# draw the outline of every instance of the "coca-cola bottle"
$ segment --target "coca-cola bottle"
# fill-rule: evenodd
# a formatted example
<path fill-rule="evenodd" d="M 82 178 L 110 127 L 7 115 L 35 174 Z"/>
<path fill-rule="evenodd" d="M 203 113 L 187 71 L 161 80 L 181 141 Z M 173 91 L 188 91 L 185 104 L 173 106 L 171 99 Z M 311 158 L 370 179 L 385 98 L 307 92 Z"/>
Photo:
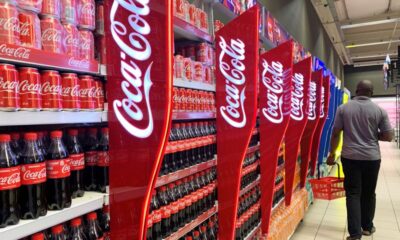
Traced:
<path fill-rule="evenodd" d="M 99 211 L 99 223 L 101 230 L 102 228 L 104 240 L 109 240 L 110 238 L 110 216 L 109 207 L 108 205 L 104 205 L 102 210 Z"/>
<path fill-rule="evenodd" d="M 60 225 L 53 226 L 51 229 L 51 235 L 50 240 L 65 240 L 66 238 L 65 234 L 64 233 L 63 227 L 60 223 Z"/>
<path fill-rule="evenodd" d="M 68 155 L 67 151 L 62 140 L 62 131 L 53 131 L 50 133 L 51 141 L 48 152 L 46 156 L 47 161 L 46 165 L 47 175 L 46 189 L 47 191 L 47 205 L 49 210 L 60 210 L 71 206 L 71 199 L 72 197 L 70 185 L 70 159 Z"/>
<path fill-rule="evenodd" d="M 70 231 L 69 238 L 67 239 L 74 240 L 85 240 L 87 239 L 86 236 L 82 230 L 82 220 L 79 216 L 78 218 L 72 219 L 70 225 Z"/>
<path fill-rule="evenodd" d="M 19 133 L 11 133 L 11 139 L 10 144 L 11 148 L 15 155 L 19 163 L 19 158 L 22 152 L 22 149 L 20 135 Z"/>
<path fill-rule="evenodd" d="M 45 240 L 47 239 L 44 233 L 43 232 L 39 232 L 34 234 L 30 237 L 30 240 Z"/>
<path fill-rule="evenodd" d="M 84 173 L 85 190 L 90 191 L 96 191 L 97 187 L 96 176 L 96 166 L 98 158 L 97 151 L 98 149 L 97 130 L 96 128 L 89 128 L 88 131 L 84 144 L 85 158 L 85 164 L 86 164 Z"/>
<path fill-rule="evenodd" d="M 18 190 L 21 184 L 20 175 L 20 168 L 16 157 L 12 150 L 10 145 L 10 141 L 11 137 L 7 134 L 0 134 L 0 229 L 9 225 L 14 225 L 18 223 L 20 215 L 19 213 L 18 196 Z"/>
<path fill-rule="evenodd" d="M 47 148 L 45 147 L 44 140 L 44 132 L 37 132 L 38 137 L 37 142 L 39 150 L 42 151 L 42 154 L 45 155 L 47 154 Z"/>
<path fill-rule="evenodd" d="M 78 129 L 68 129 L 67 145 L 67 149 L 69 154 L 71 166 L 71 172 L 70 183 L 72 195 L 72 198 L 81 197 L 84 195 L 84 171 L 85 165 L 83 149 L 78 139 Z"/>
<path fill-rule="evenodd" d="M 102 238 L 103 237 L 103 233 L 98 223 L 97 216 L 96 212 L 92 212 L 87 214 L 87 235 L 89 240 L 98 240 Z"/>
<path fill-rule="evenodd" d="M 106 128 L 106 127 L 101 129 L 101 135 L 98 147 L 98 151 L 97 172 L 96 177 L 97 187 L 99 191 L 105 193 L 106 189 L 109 184 L 109 152 L 108 154 L 109 146 L 109 128 Z"/>
<path fill-rule="evenodd" d="M 46 187 L 46 166 L 45 159 L 42 153 L 38 148 L 37 143 L 37 133 L 25 133 L 24 138 L 24 147 L 20 157 L 21 167 L 21 183 L 19 203 L 21 212 L 21 219 L 34 219 L 47 214 Z"/>

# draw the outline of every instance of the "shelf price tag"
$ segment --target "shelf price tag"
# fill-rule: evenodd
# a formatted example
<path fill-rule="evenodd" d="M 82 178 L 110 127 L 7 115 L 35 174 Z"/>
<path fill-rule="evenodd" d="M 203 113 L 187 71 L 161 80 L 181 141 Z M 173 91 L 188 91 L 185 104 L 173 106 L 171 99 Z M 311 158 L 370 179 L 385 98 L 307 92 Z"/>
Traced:
<path fill-rule="evenodd" d="M 216 67 L 217 129 L 217 144 L 218 162 L 217 166 L 218 174 L 218 186 L 219 222 L 220 230 L 218 234 L 218 239 L 234 239 L 235 235 L 235 228 L 241 177 L 242 165 L 255 124 L 257 109 L 257 89 L 258 67 L 259 33 L 258 28 L 260 15 L 258 6 L 255 6 L 230 22 L 217 32 L 215 37 L 216 55 L 217 60 Z"/>

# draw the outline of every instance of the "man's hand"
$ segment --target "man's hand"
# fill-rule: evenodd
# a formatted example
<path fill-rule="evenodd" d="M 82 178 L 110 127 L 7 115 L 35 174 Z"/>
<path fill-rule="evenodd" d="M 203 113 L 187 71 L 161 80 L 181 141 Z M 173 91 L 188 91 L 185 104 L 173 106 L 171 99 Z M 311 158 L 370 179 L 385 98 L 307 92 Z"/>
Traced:
<path fill-rule="evenodd" d="M 336 164 L 336 160 L 335 155 L 334 153 L 330 153 L 327 159 L 327 162 L 325 162 L 329 165 L 334 165 Z"/>

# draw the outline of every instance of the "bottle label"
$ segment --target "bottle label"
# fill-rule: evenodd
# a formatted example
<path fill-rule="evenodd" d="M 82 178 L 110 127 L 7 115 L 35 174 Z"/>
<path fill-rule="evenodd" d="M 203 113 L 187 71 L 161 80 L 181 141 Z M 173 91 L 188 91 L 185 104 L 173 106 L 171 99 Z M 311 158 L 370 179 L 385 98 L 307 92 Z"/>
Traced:
<path fill-rule="evenodd" d="M 21 166 L 21 184 L 24 185 L 31 185 L 38 184 L 46 182 L 46 163 L 44 162 L 40 162 L 42 163 L 26 164 Z"/>
<path fill-rule="evenodd" d="M 78 154 L 71 154 L 70 157 L 71 163 L 71 171 L 83 170 L 85 166 L 85 163 L 84 154 L 82 153 Z"/>
<path fill-rule="evenodd" d="M 65 178 L 70 176 L 70 159 L 68 158 L 64 159 L 50 160 L 48 160 L 46 164 L 47 176 L 50 179 L 54 179 Z"/>
<path fill-rule="evenodd" d="M 20 187 L 21 183 L 20 174 L 21 174 L 19 165 L 15 167 L 5 168 L 1 168 L 0 171 L 0 191 L 4 190 L 8 190 Z"/>
<path fill-rule="evenodd" d="M 85 152 L 85 162 L 86 166 L 96 166 L 98 158 L 97 153 L 96 151 L 88 151 L 90 152 Z"/>
<path fill-rule="evenodd" d="M 97 160 L 97 166 L 104 167 L 108 167 L 109 165 L 109 156 L 108 151 L 99 151 L 97 155 L 98 159 Z"/>

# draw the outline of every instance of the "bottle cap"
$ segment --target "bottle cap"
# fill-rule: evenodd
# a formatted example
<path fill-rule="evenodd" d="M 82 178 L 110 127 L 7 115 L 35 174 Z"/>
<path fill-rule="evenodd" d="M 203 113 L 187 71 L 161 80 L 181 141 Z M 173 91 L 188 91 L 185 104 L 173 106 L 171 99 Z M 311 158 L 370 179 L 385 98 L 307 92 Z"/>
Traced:
<path fill-rule="evenodd" d="M 194 233 L 193 233 L 195 237 L 199 237 L 200 234 L 199 231 L 194 231 Z"/>
<path fill-rule="evenodd" d="M 206 226 L 204 224 L 202 227 L 201 225 L 201 230 L 202 232 L 206 232 Z"/>
<path fill-rule="evenodd" d="M 97 219 L 97 215 L 96 212 L 91 212 L 87 214 L 87 219 L 90 220 L 96 220 Z"/>
<path fill-rule="evenodd" d="M 166 191 L 166 186 L 161 186 L 160 190 L 162 191 Z"/>
<path fill-rule="evenodd" d="M 76 129 L 68 129 L 68 135 L 73 136 L 78 136 L 78 130 Z"/>
<path fill-rule="evenodd" d="M 20 138 L 20 133 L 14 132 L 9 135 L 11 135 L 11 139 L 14 140 L 19 140 Z"/>
<path fill-rule="evenodd" d="M 9 134 L 0 134 L 0 142 L 9 142 L 11 138 Z"/>
<path fill-rule="evenodd" d="M 27 140 L 37 140 L 37 134 L 35 133 L 29 132 L 24 134 L 24 139 Z"/>
<path fill-rule="evenodd" d="M 101 132 L 104 134 L 108 134 L 109 132 L 109 128 L 107 127 L 103 127 L 102 129 L 101 127 Z"/>
<path fill-rule="evenodd" d="M 31 236 L 31 240 L 44 240 L 44 234 L 40 232 L 39 233 L 35 233 L 35 234 Z"/>
<path fill-rule="evenodd" d="M 80 226 L 82 223 L 82 221 L 80 217 L 76 218 L 71 220 L 71 226 L 74 227 Z"/>
<path fill-rule="evenodd" d="M 59 234 L 63 232 L 63 226 L 61 225 L 55 225 L 57 226 L 53 226 L 51 229 L 52 233 Z"/>
<path fill-rule="evenodd" d="M 192 240 L 194 239 L 190 236 L 186 236 L 185 240 Z"/>
<path fill-rule="evenodd" d="M 167 186 L 171 189 L 175 187 L 175 184 L 173 183 L 171 183 Z"/>
<path fill-rule="evenodd" d="M 62 136 L 62 131 L 51 131 L 50 136 L 52 139 L 55 138 L 61 138 Z"/>

